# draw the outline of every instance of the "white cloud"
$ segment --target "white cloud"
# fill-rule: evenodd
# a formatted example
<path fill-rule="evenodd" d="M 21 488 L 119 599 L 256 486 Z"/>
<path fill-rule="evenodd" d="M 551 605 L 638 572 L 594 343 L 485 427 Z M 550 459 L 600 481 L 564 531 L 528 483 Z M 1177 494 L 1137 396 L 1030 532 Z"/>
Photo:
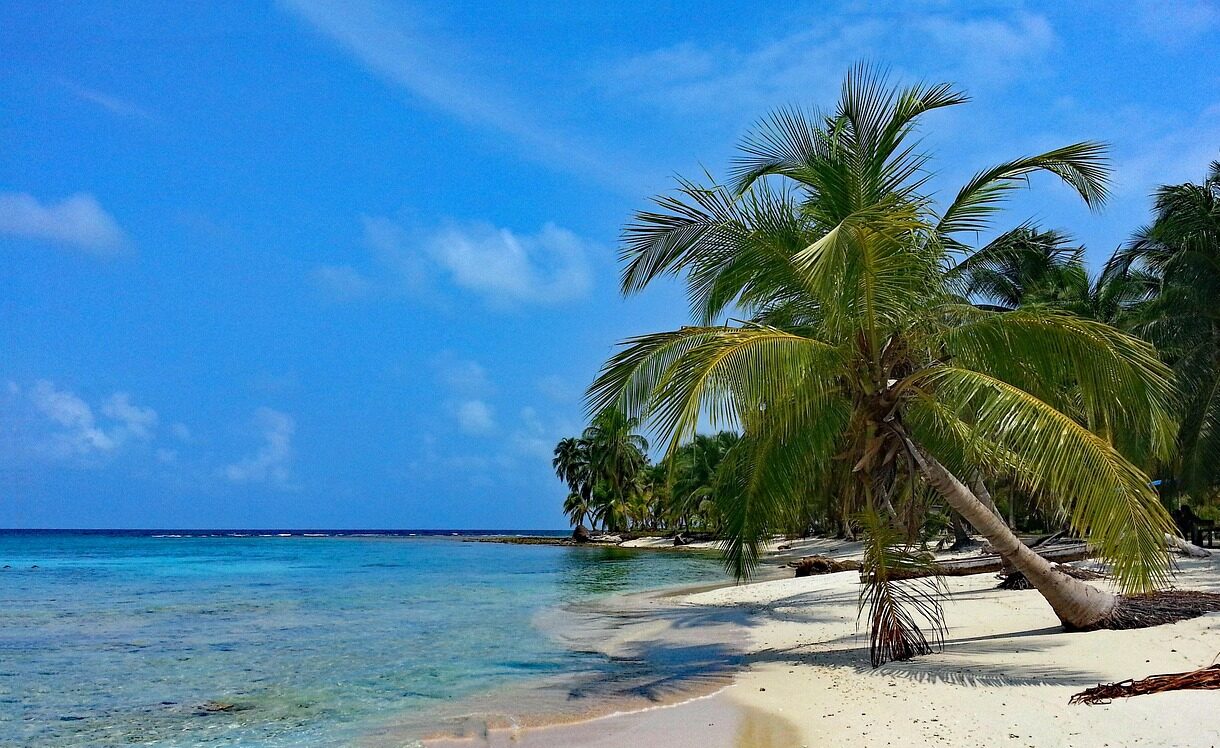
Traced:
<path fill-rule="evenodd" d="M 32 435 L 34 451 L 55 459 L 101 457 L 113 455 L 131 441 L 149 441 L 153 438 L 159 416 L 152 408 L 136 405 L 127 393 L 115 393 L 105 400 L 100 409 L 100 418 L 83 398 L 46 380 L 39 380 L 26 392 L 29 404 L 48 423 L 44 433 Z M 11 394 L 20 394 L 20 388 L 10 389 Z"/>
<path fill-rule="evenodd" d="M 1154 116 L 1142 111 L 1130 111 L 1110 116 L 1122 123 L 1113 128 L 1116 143 L 1115 170 L 1115 193 L 1143 197 L 1149 194 L 1159 185 L 1191 181 L 1197 183 L 1204 178 L 1209 163 L 1220 158 L 1220 104 L 1205 109 L 1197 117 L 1175 116 Z"/>
<path fill-rule="evenodd" d="M 253 424 L 263 443 L 253 455 L 223 467 L 220 474 L 234 483 L 262 483 L 288 488 L 291 480 L 291 465 L 294 453 L 292 442 L 296 427 L 295 420 L 288 414 L 265 407 L 260 407 L 254 413 Z"/>
<path fill-rule="evenodd" d="M 496 302 L 523 303 L 553 303 L 580 297 L 587 292 L 591 283 L 585 244 L 574 233 L 548 223 L 535 235 L 522 235 L 486 224 L 451 225 L 434 235 L 429 244 L 429 250 L 438 263 L 448 271 L 456 285 L 484 295 Z"/>
<path fill-rule="evenodd" d="M 335 301 L 377 296 L 385 298 L 404 297 L 417 301 L 435 301 L 443 283 L 480 295 L 497 307 L 562 303 L 584 296 L 593 284 L 589 260 L 592 247 L 572 232 L 548 222 L 534 234 L 523 234 L 481 222 L 448 224 L 431 231 L 409 232 L 390 219 L 364 217 L 364 241 L 372 261 L 365 271 L 351 265 L 326 265 L 313 270 L 313 280 Z"/>
<path fill-rule="evenodd" d="M 179 422 L 171 425 L 170 430 L 172 435 L 181 442 L 186 443 L 190 443 L 193 439 L 192 431 L 186 424 Z"/>
<path fill-rule="evenodd" d="M 128 241 L 113 217 L 103 209 L 91 194 L 80 193 L 56 202 L 42 203 L 29 193 L 0 193 L 0 234 L 26 239 L 46 241 L 70 246 L 98 254 L 111 254 L 123 248 Z"/>
<path fill-rule="evenodd" d="M 949 52 L 949 60 L 959 65 L 960 72 L 968 76 L 972 82 L 1003 83 L 1029 73 L 1029 66 L 1038 66 L 1054 48 L 1058 39 L 1049 21 L 1043 16 L 1026 13 L 1019 13 L 1010 17 L 958 19 L 950 16 L 928 16 L 917 21 L 914 32 L 935 58 Z"/>
<path fill-rule="evenodd" d="M 122 98 L 84 87 L 65 79 L 59 79 L 60 85 L 80 99 L 96 105 L 117 116 L 151 121 L 157 119 L 152 113 L 140 106 Z"/>
<path fill-rule="evenodd" d="M 151 439 L 158 422 L 158 414 L 152 408 L 139 406 L 133 403 L 129 394 L 125 393 L 115 393 L 105 401 L 101 409 L 103 414 L 119 422 L 123 430 L 133 437 L 144 440 Z"/>
<path fill-rule="evenodd" d="M 543 117 L 535 113 L 539 106 L 513 100 L 513 96 L 487 82 L 488 70 L 495 70 L 492 59 L 479 59 L 481 52 L 463 48 L 458 40 L 442 38 L 434 28 L 425 30 L 426 16 L 400 4 L 381 3 L 374 0 L 281 0 L 280 5 L 352 55 L 365 68 L 430 106 L 468 124 L 493 130 L 514 140 L 522 153 L 532 159 L 634 193 L 640 180 L 623 168 L 621 159 L 596 156 L 589 145 L 559 132 Z M 461 60 L 468 60 L 465 70 L 459 65 Z"/>
<path fill-rule="evenodd" d="M 459 427 L 462 431 L 468 434 L 479 435 L 487 434 L 495 430 L 495 422 L 492 410 L 483 400 L 471 399 L 460 402 L 457 406 L 456 415 Z"/>
<path fill-rule="evenodd" d="M 538 390 L 551 400 L 562 403 L 573 402 L 579 398 L 580 394 L 579 388 L 566 379 L 557 375 L 546 375 L 539 379 L 537 383 Z"/>

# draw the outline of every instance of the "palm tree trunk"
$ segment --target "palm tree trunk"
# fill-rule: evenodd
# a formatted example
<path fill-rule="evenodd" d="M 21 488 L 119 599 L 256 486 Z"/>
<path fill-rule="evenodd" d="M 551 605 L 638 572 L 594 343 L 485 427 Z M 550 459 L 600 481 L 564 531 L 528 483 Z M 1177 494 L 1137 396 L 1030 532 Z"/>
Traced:
<path fill-rule="evenodd" d="M 1001 514 L 984 482 L 981 472 L 976 470 L 973 475 L 971 487 L 977 498 L 994 513 L 1002 518 Z"/>
<path fill-rule="evenodd" d="M 927 480 L 957 512 L 986 537 L 994 549 L 1024 575 L 1048 602 L 1065 627 L 1072 629 L 1092 629 L 1110 614 L 1118 603 L 1117 597 L 1055 569 L 1049 562 L 1024 545 L 997 514 L 993 512 L 968 488 L 933 457 L 903 436 L 909 450 Z"/>

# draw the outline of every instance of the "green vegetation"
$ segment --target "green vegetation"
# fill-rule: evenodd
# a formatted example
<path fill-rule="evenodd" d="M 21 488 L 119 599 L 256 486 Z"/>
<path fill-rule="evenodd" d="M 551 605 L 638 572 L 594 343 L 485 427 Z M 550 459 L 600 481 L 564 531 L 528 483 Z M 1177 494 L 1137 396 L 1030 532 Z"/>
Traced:
<path fill-rule="evenodd" d="M 717 532 L 721 524 L 713 498 L 720 462 L 739 437 L 733 432 L 723 432 L 714 436 L 700 435 L 678 449 L 671 460 L 657 465 L 649 463 L 647 441 L 634 432 L 640 425 L 639 419 L 626 417 L 621 410 L 610 408 L 599 413 L 580 437 L 564 438 L 555 448 L 553 464 L 557 474 L 570 488 L 563 510 L 573 525 L 589 524 L 613 532 L 632 530 L 665 532 L 688 531 Z"/>
<path fill-rule="evenodd" d="M 967 241 L 990 229 L 1004 198 L 1038 171 L 1057 176 L 1094 209 L 1107 198 L 1105 148 L 1094 142 L 1077 143 L 982 170 L 943 208 L 925 191 L 927 158 L 908 142 L 918 120 L 929 111 L 963 104 L 967 98 L 947 85 L 890 89 L 880 77 L 860 67 L 847 76 L 835 111 L 823 115 L 790 109 L 774 112 L 742 141 L 730 184 L 682 182 L 676 194 L 656 197 L 657 209 L 639 213 L 624 234 L 622 291 L 632 295 L 664 275 L 685 278 L 695 325 L 628 339 L 589 390 L 590 410 L 657 434 L 675 470 L 700 418 L 740 433 L 695 494 L 726 542 L 726 562 L 741 577 L 758 563 L 760 543 L 775 533 L 826 527 L 865 538 L 862 605 L 868 609 L 874 663 L 927 652 L 940 629 L 940 608 L 909 575 L 928 556 L 920 551 L 929 527 L 942 527 L 949 512 L 965 519 L 1042 593 L 1067 628 L 1122 626 L 1130 598 L 1112 595 L 1059 572 L 1022 544 L 1000 514 L 1004 508 L 1069 528 L 1096 545 L 1125 594 L 1164 587 L 1171 571 L 1162 536 L 1174 528 L 1148 476 L 1152 472 L 1198 500 L 1215 497 L 1220 449 L 1220 328 L 1214 303 L 1220 296 L 1216 173 L 1205 185 L 1164 188 L 1158 196 L 1156 222 L 1093 279 L 1065 235 L 1022 225 L 977 248 Z M 607 476 L 597 473 L 590 494 L 611 506 L 619 495 Z"/>

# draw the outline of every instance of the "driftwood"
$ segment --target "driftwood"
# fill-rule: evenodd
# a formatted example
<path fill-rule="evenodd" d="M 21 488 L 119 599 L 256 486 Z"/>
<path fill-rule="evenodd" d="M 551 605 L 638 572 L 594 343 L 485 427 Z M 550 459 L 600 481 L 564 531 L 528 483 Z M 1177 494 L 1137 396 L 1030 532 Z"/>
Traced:
<path fill-rule="evenodd" d="M 925 571 L 912 572 L 901 576 L 895 574 L 893 578 L 911 578 L 936 575 L 943 576 L 966 576 L 978 574 L 999 572 L 1004 569 L 1003 559 L 996 554 L 970 558 L 949 560 L 933 564 Z M 1063 563 L 1085 559 L 1093 555 L 1093 550 L 1084 543 L 1074 543 L 1038 550 L 1039 555 L 1052 562 Z"/>
<path fill-rule="evenodd" d="M 1023 573 L 1018 571 L 1012 571 L 1006 574 L 1002 574 L 1003 579 L 996 588 L 1008 590 L 1019 590 L 1032 589 L 1033 585 Z M 1089 580 L 1103 579 L 1106 575 L 1102 573 L 1061 563 L 1051 563 L 1056 569 L 1076 579 Z"/>
<path fill-rule="evenodd" d="M 841 561 L 822 555 L 805 556 L 793 564 L 796 577 L 805 577 L 850 570 L 857 570 L 861 567 L 859 562 L 854 560 L 847 560 Z"/>
<path fill-rule="evenodd" d="M 904 573 L 893 572 L 892 579 L 905 579 L 932 576 L 965 576 L 1004 571 L 1004 564 L 1001 557 L 993 554 L 961 559 L 955 559 L 935 563 L 925 568 Z M 790 565 L 796 570 L 796 577 L 802 577 L 859 569 L 859 562 L 850 560 L 840 561 L 825 556 L 816 555 L 803 557 Z M 1082 542 L 1039 548 L 1038 554 L 1058 565 L 1091 557 L 1094 551 Z"/>
<path fill-rule="evenodd" d="M 1211 553 L 1206 549 L 1202 548 L 1179 537 L 1166 533 L 1165 538 L 1166 545 L 1170 551 L 1181 553 L 1187 556 L 1198 558 L 1205 558 L 1210 557 Z"/>
<path fill-rule="evenodd" d="M 1116 683 L 1099 685 L 1085 690 L 1072 696 L 1069 703 L 1074 704 L 1108 704 L 1114 699 L 1177 690 L 1220 690 L 1220 663 L 1198 670 L 1182 673 L 1155 675 L 1137 681 L 1130 679 Z"/>

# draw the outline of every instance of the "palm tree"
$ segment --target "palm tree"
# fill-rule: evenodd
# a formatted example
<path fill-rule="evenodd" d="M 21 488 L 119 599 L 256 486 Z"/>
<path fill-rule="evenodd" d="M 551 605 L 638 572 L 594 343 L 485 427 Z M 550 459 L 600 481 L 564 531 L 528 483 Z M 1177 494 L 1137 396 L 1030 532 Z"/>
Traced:
<path fill-rule="evenodd" d="M 591 497 L 582 492 L 572 491 L 567 496 L 563 505 L 563 512 L 569 519 L 571 525 L 575 527 L 583 525 L 586 518 L 592 518 L 596 510 L 591 501 Z"/>
<path fill-rule="evenodd" d="M 999 236 L 961 261 L 947 273 L 950 281 L 959 284 L 963 296 L 976 299 L 986 308 L 1010 310 L 1020 307 L 1031 297 L 1062 285 L 1066 270 L 1081 265 L 1083 248 L 1071 245 L 1069 236 L 1057 231 L 1044 231 L 1031 226 L 1021 226 Z"/>
<path fill-rule="evenodd" d="M 714 435 L 696 434 L 690 442 L 680 447 L 673 461 L 674 482 L 673 495 L 678 511 L 684 522 L 683 527 L 688 530 L 692 522 L 702 529 L 715 529 L 715 503 L 711 500 L 714 495 L 720 467 L 726 455 L 739 438 L 737 434 L 725 430 Z"/>
<path fill-rule="evenodd" d="M 637 476 L 647 463 L 648 442 L 636 432 L 640 425 L 640 419 L 627 416 L 618 408 L 606 408 L 597 414 L 590 425 L 582 434 L 582 439 L 588 443 L 591 470 L 596 482 L 595 491 L 599 491 L 608 501 L 616 502 L 625 506 L 630 497 L 636 490 Z"/>
<path fill-rule="evenodd" d="M 594 511 L 592 492 L 593 484 L 588 442 L 579 438 L 564 438 L 555 447 L 552 464 L 558 477 L 569 486 L 569 494 L 564 503 L 563 510 L 574 527 L 582 525 L 586 517 L 592 518 Z"/>
<path fill-rule="evenodd" d="M 635 433 L 640 421 L 625 416 L 622 412 L 612 408 L 599 413 L 578 438 L 563 438 L 555 448 L 552 464 L 558 477 L 569 486 L 569 495 L 564 504 L 564 511 L 574 525 L 580 525 L 586 517 L 608 530 L 622 530 L 633 519 L 632 500 L 640 490 L 641 471 L 647 466 L 647 441 Z"/>
<path fill-rule="evenodd" d="M 1084 247 L 1071 244 L 1071 238 L 1059 231 L 1045 231 L 1029 226 L 1022 226 L 1001 235 L 964 259 L 948 271 L 948 278 L 962 294 L 984 309 L 1009 310 L 1036 305 L 1043 305 L 1091 319 L 1117 324 L 1131 305 L 1146 297 L 1149 289 L 1148 279 L 1131 272 L 1108 271 L 1091 277 L 1084 263 Z"/>
<path fill-rule="evenodd" d="M 1125 592 L 1149 591 L 1168 581 L 1164 534 L 1173 527 L 1146 478 L 1106 437 L 1117 430 L 1141 435 L 1162 454 L 1172 431 L 1168 372 L 1150 345 L 1105 325 L 1043 307 L 995 312 L 964 304 L 945 274 L 953 255 L 970 251 L 958 237 L 986 230 L 1003 197 L 1036 171 L 1056 174 L 1093 207 L 1106 198 L 1104 146 L 1086 141 L 980 171 L 941 212 L 924 193 L 926 158 L 906 142 L 921 115 L 967 101 L 947 84 L 890 90 L 880 76 L 858 67 L 846 77 L 836 111 L 822 116 L 789 109 L 776 111 L 743 140 L 732 187 L 681 180 L 677 194 L 656 198 L 659 210 L 640 212 L 624 233 L 622 291 L 635 294 L 663 275 L 684 275 L 697 325 L 628 339 L 589 389 L 590 408 L 618 407 L 632 417 L 647 417 L 672 454 L 705 413 L 714 423 L 738 426 L 744 438 L 731 450 L 716 502 L 725 520 L 726 561 L 740 577 L 757 565 L 760 544 L 808 495 L 842 492 L 896 530 L 870 533 L 875 545 L 861 579 L 884 594 L 870 596 L 874 662 L 930 651 L 931 646 L 902 605 L 890 570 L 911 557 L 886 539 L 911 540 L 924 484 L 932 487 L 1033 583 L 1067 628 L 1119 625 L 1128 600 L 1064 575 L 1024 545 L 957 475 L 982 468 L 1013 475 L 1024 486 L 1067 510 L 1072 526 L 1095 544 Z M 938 609 L 919 609 L 937 627 Z M 731 312 L 745 321 L 720 321 Z"/>
<path fill-rule="evenodd" d="M 1157 345 L 1173 368 L 1183 407 L 1178 442 L 1177 488 L 1199 500 L 1213 499 L 1220 489 L 1220 292 L 1220 162 L 1213 162 L 1202 184 L 1188 183 L 1161 187 L 1155 195 L 1155 219 L 1152 225 L 1140 231 L 1132 243 L 1119 251 L 1107 266 L 1107 274 L 1136 280 L 1136 285 L 1147 288 L 1150 299 L 1131 308 L 1130 321 L 1136 331 Z"/>

